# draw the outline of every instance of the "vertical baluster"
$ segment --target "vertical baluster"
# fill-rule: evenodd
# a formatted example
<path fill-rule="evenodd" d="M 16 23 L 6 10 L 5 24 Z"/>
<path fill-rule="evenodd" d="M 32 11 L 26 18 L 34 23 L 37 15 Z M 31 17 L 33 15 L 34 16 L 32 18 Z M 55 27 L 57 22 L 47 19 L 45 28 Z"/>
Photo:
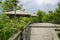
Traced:
<path fill-rule="evenodd" d="M 24 30 L 22 26 L 21 29 L 21 39 L 19 40 L 23 40 L 23 30 Z"/>

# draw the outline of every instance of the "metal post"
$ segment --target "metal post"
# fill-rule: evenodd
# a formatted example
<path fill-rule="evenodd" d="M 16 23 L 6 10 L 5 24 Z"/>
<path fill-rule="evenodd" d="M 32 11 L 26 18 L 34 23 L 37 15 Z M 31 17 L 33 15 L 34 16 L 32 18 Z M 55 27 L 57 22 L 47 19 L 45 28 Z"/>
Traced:
<path fill-rule="evenodd" d="M 16 20 L 16 4 L 15 2 L 14 7 L 15 15 L 14 20 Z"/>
<path fill-rule="evenodd" d="M 16 5 L 16 0 L 13 0 L 14 10 L 15 15 L 14 15 L 15 27 L 16 25 L 16 7 L 17 3 Z"/>
<path fill-rule="evenodd" d="M 15 21 L 16 19 L 16 8 L 18 1 L 17 0 L 13 0 L 14 5 L 15 17 Z"/>

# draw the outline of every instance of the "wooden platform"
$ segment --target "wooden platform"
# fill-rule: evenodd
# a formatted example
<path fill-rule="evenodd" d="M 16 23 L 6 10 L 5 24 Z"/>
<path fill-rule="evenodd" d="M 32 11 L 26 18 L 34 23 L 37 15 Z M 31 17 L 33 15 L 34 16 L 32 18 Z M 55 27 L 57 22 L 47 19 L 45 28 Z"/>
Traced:
<path fill-rule="evenodd" d="M 60 28 L 60 25 L 49 23 L 34 23 L 29 25 L 30 30 L 28 30 L 29 32 L 28 31 L 29 37 L 29 39 L 27 40 L 58 40 L 58 38 L 57 34 L 55 30 L 56 28 Z"/>

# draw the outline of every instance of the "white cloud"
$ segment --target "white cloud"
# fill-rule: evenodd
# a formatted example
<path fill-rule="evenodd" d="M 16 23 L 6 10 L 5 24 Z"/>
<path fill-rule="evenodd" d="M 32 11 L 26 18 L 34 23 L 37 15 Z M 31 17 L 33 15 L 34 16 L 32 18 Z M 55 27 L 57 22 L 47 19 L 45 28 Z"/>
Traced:
<path fill-rule="evenodd" d="M 33 12 L 34 10 L 34 12 L 38 9 L 40 9 L 44 11 L 47 11 L 52 10 L 56 8 L 58 2 L 60 2 L 60 0 L 19 0 L 23 5 L 23 7 L 26 11 L 31 12 Z"/>
<path fill-rule="evenodd" d="M 38 5 L 45 4 L 49 4 L 54 5 L 59 1 L 57 0 L 35 0 L 35 1 Z"/>
<path fill-rule="evenodd" d="M 21 0 L 25 3 L 29 1 L 27 0 Z"/>
<path fill-rule="evenodd" d="M 20 1 L 24 4 L 30 1 L 31 0 L 22 0 Z"/>
<path fill-rule="evenodd" d="M 45 3 L 45 5 L 49 4 L 54 5 L 57 3 L 58 3 L 59 0 L 21 0 L 21 3 L 24 4 L 29 4 L 30 1 L 30 3 L 33 2 L 35 4 L 40 5 L 44 5 Z"/>
<path fill-rule="evenodd" d="M 26 3 L 30 1 L 33 1 L 34 4 L 34 2 L 37 3 L 38 5 L 45 4 L 52 4 L 53 5 L 59 1 L 57 0 L 20 0 L 23 2 L 21 3 Z"/>

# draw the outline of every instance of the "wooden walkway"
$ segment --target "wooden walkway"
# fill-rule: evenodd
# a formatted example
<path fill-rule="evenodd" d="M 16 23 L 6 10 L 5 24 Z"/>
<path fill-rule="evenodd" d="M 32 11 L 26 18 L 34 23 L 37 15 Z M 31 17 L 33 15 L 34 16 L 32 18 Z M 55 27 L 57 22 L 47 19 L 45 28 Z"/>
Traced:
<path fill-rule="evenodd" d="M 54 29 L 50 28 L 31 28 L 31 33 L 30 40 L 58 40 L 58 37 Z"/>

